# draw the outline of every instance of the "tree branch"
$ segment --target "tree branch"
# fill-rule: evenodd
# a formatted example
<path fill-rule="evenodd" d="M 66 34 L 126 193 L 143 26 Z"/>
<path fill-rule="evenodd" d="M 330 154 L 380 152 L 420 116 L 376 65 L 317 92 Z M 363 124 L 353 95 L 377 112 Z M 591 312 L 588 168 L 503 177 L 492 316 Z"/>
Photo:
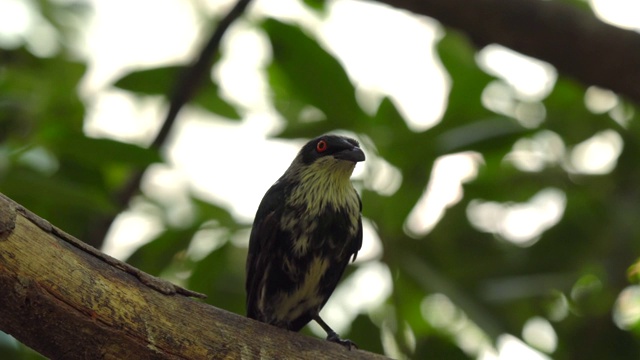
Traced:
<path fill-rule="evenodd" d="M 434 18 L 446 25 L 463 31 L 479 46 L 495 43 L 508 47 L 523 54 L 549 62 L 557 68 L 559 72 L 574 78 L 586 85 L 595 85 L 610 89 L 640 104 L 640 34 L 609 25 L 599 20 L 590 13 L 557 1 L 520 0 L 377 0 L 390 5 Z"/>
<path fill-rule="evenodd" d="M 0 305 L 0 328 L 47 357 L 70 359 L 116 358 L 145 359 L 200 359 L 277 358 L 382 359 L 385 357 L 357 350 L 349 351 L 337 344 L 287 331 L 212 307 L 184 296 L 196 294 L 151 276 L 98 252 L 33 214 L 0 193 Z"/>
<path fill-rule="evenodd" d="M 179 113 L 186 103 L 190 101 L 200 88 L 204 79 L 208 79 L 211 66 L 219 48 L 222 38 L 231 24 L 242 15 L 251 0 L 239 0 L 225 17 L 221 20 L 213 33 L 192 64 L 184 68 L 184 70 L 176 80 L 175 86 L 170 90 L 169 101 L 169 109 L 161 128 L 150 146 L 154 149 L 161 149 L 164 145 Z M 142 179 L 146 169 L 139 169 L 134 172 L 120 190 L 114 194 L 114 200 L 118 209 L 124 210 L 134 195 L 138 193 Z M 87 243 L 96 247 L 100 247 L 117 214 L 106 216 L 98 220 L 96 225 L 90 227 L 90 232 L 87 236 Z"/>

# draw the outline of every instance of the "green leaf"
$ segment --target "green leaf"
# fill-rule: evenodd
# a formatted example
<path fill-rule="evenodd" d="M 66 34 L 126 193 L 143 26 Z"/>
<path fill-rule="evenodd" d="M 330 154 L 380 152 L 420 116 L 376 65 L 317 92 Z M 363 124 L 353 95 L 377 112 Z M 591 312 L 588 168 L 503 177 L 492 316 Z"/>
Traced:
<path fill-rule="evenodd" d="M 454 339 L 443 337 L 435 337 L 419 338 L 417 340 L 415 353 L 411 356 L 416 359 L 436 359 L 459 360 L 466 360 L 470 359 L 469 355 L 453 342 Z"/>
<path fill-rule="evenodd" d="M 206 301 L 210 304 L 236 313 L 245 314 L 245 304 L 244 277 L 246 254 L 246 248 L 239 248 L 227 241 L 224 245 L 210 253 L 207 257 L 197 263 L 192 275 L 189 280 L 188 288 L 208 295 Z"/>
<path fill-rule="evenodd" d="M 448 126 L 449 130 L 439 129 L 444 132 L 438 137 L 438 148 L 441 153 L 447 153 L 458 152 L 466 150 L 483 151 L 493 151 L 500 148 L 503 156 L 509 152 L 513 143 L 524 135 L 531 132 L 513 119 L 500 116 L 493 116 L 495 117 L 484 119 L 480 119 L 471 123 L 455 127 Z"/>
<path fill-rule="evenodd" d="M 215 220 L 221 227 L 232 230 L 236 230 L 249 225 L 243 224 L 239 224 L 232 215 L 229 210 L 216 204 L 198 199 L 194 197 L 192 200 L 198 211 L 198 218 L 202 220 L 203 222 L 211 220 Z"/>
<path fill-rule="evenodd" d="M 289 122 L 288 126 L 295 128 L 300 128 L 308 126 L 310 121 L 304 119 L 304 111 L 315 108 L 321 112 L 321 120 L 327 120 L 327 126 L 345 128 L 349 128 L 359 123 L 362 119 L 367 117 L 358 105 L 355 95 L 355 89 L 347 74 L 339 62 L 316 42 L 299 28 L 269 19 L 262 25 L 269 37 L 272 45 L 273 60 L 268 69 L 269 79 L 273 91 L 276 108 Z"/>
<path fill-rule="evenodd" d="M 197 105 L 210 112 L 231 120 L 240 120 L 241 116 L 235 107 L 220 97 L 217 85 L 212 82 L 207 86 L 206 86 L 198 92 L 193 100 L 193 104 Z"/>
<path fill-rule="evenodd" d="M 108 195 L 99 182 L 88 183 L 72 178 L 66 178 L 60 175 L 51 176 L 37 173 L 31 170 L 18 167 L 14 167 L 0 179 L 0 191 L 46 220 L 75 236 L 82 237 L 85 233 L 87 227 L 98 216 L 103 216 L 114 212 L 115 208 Z"/>
<path fill-rule="evenodd" d="M 170 90 L 174 87 L 185 68 L 184 66 L 167 66 L 162 67 L 137 71 L 128 74 L 118 80 L 114 85 L 119 88 L 145 95 L 157 95 L 166 96 Z M 217 84 L 210 79 L 208 79 L 199 90 L 192 101 L 195 105 L 199 106 L 208 111 L 228 119 L 239 120 L 241 117 L 236 108 L 220 97 Z"/>
<path fill-rule="evenodd" d="M 640 283 L 640 260 L 638 260 L 632 264 L 628 269 L 627 271 L 627 275 L 630 281 L 634 283 Z"/>
<path fill-rule="evenodd" d="M 115 82 L 114 86 L 122 89 L 146 95 L 166 95 L 169 90 L 174 86 L 177 78 L 183 70 L 185 66 L 165 66 L 167 67 L 162 67 L 135 71 L 127 74 Z"/>
<path fill-rule="evenodd" d="M 145 167 L 153 163 L 163 162 L 157 150 L 140 147 L 140 146 L 109 139 L 101 139 L 91 138 L 80 135 L 78 136 L 67 136 L 61 141 L 57 150 L 60 155 L 72 158 L 81 163 L 91 166 L 100 166 L 109 163 L 116 163 L 132 165 L 136 167 Z"/>
<path fill-rule="evenodd" d="M 18 197 L 22 195 L 26 196 L 30 196 L 43 202 L 50 203 L 55 208 L 59 210 L 63 208 L 77 208 L 82 211 L 98 211 L 107 212 L 113 209 L 111 202 L 99 187 L 95 187 L 90 184 L 75 183 L 59 177 L 44 176 L 22 169 L 14 168 L 0 184 L 3 192 L 12 193 Z"/>
<path fill-rule="evenodd" d="M 157 237 L 151 241 L 137 249 L 127 260 L 128 263 L 152 275 L 157 276 L 172 263 L 178 254 L 186 250 L 190 243 L 193 236 L 199 228 L 197 225 L 182 229 L 169 229 L 164 231 Z"/>
<path fill-rule="evenodd" d="M 323 12 L 326 10 L 326 1 L 324 0 L 303 0 L 304 4 L 305 4 L 311 8 L 318 11 Z"/>
<path fill-rule="evenodd" d="M 481 96 L 486 86 L 496 78 L 481 70 L 476 63 L 474 50 L 465 38 L 452 32 L 448 32 L 438 43 L 437 48 L 438 54 L 451 79 L 451 90 L 448 99 L 448 105 L 441 124 L 445 125 L 450 123 L 461 124 L 479 118 L 490 116 L 490 112 L 481 104 Z"/>
<path fill-rule="evenodd" d="M 70 60 L 63 55 L 49 58 L 38 58 L 23 48 L 12 50 L 0 50 L 0 124 L 8 124 L 12 133 L 0 135 L 0 140 L 4 137 L 15 138 L 23 141 L 30 136 L 40 136 L 44 130 L 55 131 L 60 128 L 64 131 L 81 128 L 84 115 L 84 107 L 77 94 L 77 87 L 86 70 L 86 64 Z"/>
<path fill-rule="evenodd" d="M 378 327 L 371 320 L 371 316 L 360 315 L 357 316 L 355 320 L 352 323 L 349 333 L 343 335 L 357 344 L 360 349 L 365 349 L 367 351 L 383 355 L 384 351 L 380 337 L 371 337 L 372 330 L 379 331 Z"/>
<path fill-rule="evenodd" d="M 547 118 L 546 123 L 548 128 L 562 136 L 567 144 L 575 144 L 587 139 L 600 131 L 612 128 L 618 128 L 618 125 L 606 114 L 594 114 L 587 109 L 584 103 L 585 90 L 584 87 L 571 80 L 561 77 L 560 76 L 551 94 L 543 101 L 547 111 Z"/>

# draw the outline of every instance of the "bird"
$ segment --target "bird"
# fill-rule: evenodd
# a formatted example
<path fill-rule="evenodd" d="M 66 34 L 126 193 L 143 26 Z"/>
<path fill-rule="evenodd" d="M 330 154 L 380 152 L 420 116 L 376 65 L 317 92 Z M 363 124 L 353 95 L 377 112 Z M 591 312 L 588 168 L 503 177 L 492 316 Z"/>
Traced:
<path fill-rule="evenodd" d="M 321 319 L 319 313 L 335 289 L 349 262 L 355 260 L 362 245 L 362 202 L 350 179 L 356 164 L 365 160 L 365 155 L 357 141 L 351 138 L 332 134 L 326 134 L 309 141 L 300 150 L 284 174 L 269 188 L 258 207 L 250 234 L 246 268 L 246 304 L 248 317 L 280 328 L 297 332 L 312 320 L 319 324 L 327 334 L 327 340 L 340 344 L 349 349 L 358 347 L 352 341 L 340 338 L 338 334 Z"/>

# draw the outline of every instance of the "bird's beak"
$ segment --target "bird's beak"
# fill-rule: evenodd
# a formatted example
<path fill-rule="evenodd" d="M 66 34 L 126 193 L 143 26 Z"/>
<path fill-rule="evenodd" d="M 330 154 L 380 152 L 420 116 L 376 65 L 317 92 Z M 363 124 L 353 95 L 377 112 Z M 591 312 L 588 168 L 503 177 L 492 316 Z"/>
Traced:
<path fill-rule="evenodd" d="M 365 154 L 359 147 L 355 146 L 351 148 L 343 150 L 333 154 L 333 157 L 337 159 L 350 161 L 355 162 L 365 161 Z"/>

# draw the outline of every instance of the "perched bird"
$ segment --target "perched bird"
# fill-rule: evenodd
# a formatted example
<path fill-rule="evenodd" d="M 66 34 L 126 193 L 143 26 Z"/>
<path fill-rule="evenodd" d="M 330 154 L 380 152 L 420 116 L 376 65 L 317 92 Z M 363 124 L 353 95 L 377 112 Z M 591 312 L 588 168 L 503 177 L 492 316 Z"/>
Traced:
<path fill-rule="evenodd" d="M 336 287 L 350 260 L 355 259 L 362 243 L 361 200 L 349 179 L 357 162 L 364 161 L 366 157 L 355 139 L 335 135 L 324 135 L 310 141 L 303 146 L 287 170 L 266 193 L 258 208 L 251 232 L 246 267 L 247 317 L 293 331 L 298 331 L 313 319 L 327 332 L 327 340 L 339 343 L 349 348 L 355 345 L 350 340 L 343 340 L 320 318 L 319 313 Z"/>

